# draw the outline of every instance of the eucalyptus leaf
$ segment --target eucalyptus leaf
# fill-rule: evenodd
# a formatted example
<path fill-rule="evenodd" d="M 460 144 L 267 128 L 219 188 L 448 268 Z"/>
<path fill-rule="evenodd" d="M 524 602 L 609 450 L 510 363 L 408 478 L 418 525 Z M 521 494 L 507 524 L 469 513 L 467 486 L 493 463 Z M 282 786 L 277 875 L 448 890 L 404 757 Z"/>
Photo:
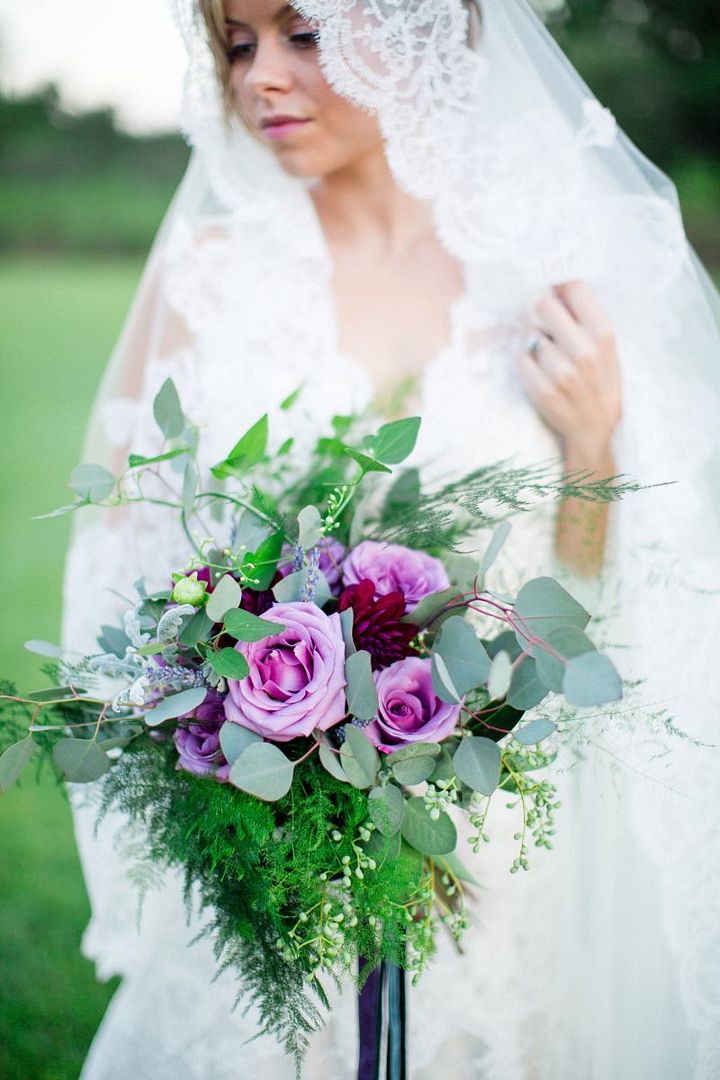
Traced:
<path fill-rule="evenodd" d="M 345 655 L 347 660 L 352 655 L 357 652 L 353 637 L 354 612 L 352 608 L 348 607 L 340 613 L 340 619 L 343 639 L 345 646 Z"/>
<path fill-rule="evenodd" d="M 454 852 L 457 844 L 457 834 L 455 826 L 448 815 L 442 811 L 437 821 L 431 818 L 422 797 L 414 797 L 405 801 L 405 811 L 401 829 L 402 835 L 406 842 L 422 854 L 431 856 L 446 855 Z"/>
<path fill-rule="evenodd" d="M 511 630 L 506 630 L 495 637 L 485 642 L 486 650 L 491 659 L 495 659 L 499 652 L 503 651 L 507 652 L 513 662 L 520 655 L 523 650 L 518 643 L 515 633 Z"/>
<path fill-rule="evenodd" d="M 395 762 L 392 766 L 393 775 L 398 782 L 405 785 L 414 785 L 429 779 L 435 769 L 435 758 L 430 756 L 419 756 L 401 761 Z"/>
<path fill-rule="evenodd" d="M 238 641 L 249 642 L 257 642 L 280 633 L 286 629 L 284 625 L 272 620 L 260 617 L 241 608 L 227 611 L 224 617 L 224 629 Z"/>
<path fill-rule="evenodd" d="M 341 749 L 340 758 L 341 764 L 351 784 L 355 787 L 361 789 L 372 787 L 376 777 L 380 762 L 377 750 L 362 731 L 350 723 L 344 727 L 345 741 Z"/>
<path fill-rule="evenodd" d="M 545 684 L 539 679 L 535 660 L 527 656 L 514 670 L 507 698 L 508 704 L 521 711 L 526 711 L 535 707 L 546 697 L 549 691 Z"/>
<path fill-rule="evenodd" d="M 460 698 L 473 689 L 485 684 L 490 673 L 491 661 L 484 647 L 470 624 L 459 618 L 450 618 L 442 627 L 433 647 L 433 683 L 436 694 L 444 701 L 453 701 L 458 700 L 446 691 L 443 685 L 446 679 L 438 680 L 434 676 L 442 673 L 436 670 L 436 658 L 440 657 L 449 675 L 452 687 Z"/>
<path fill-rule="evenodd" d="M 244 509 L 236 520 L 233 532 L 233 550 L 237 553 L 244 552 L 255 552 L 269 537 L 270 533 L 269 526 L 250 510 Z"/>
<path fill-rule="evenodd" d="M 249 676 L 249 667 L 245 656 L 239 651 L 230 647 L 226 647 L 217 652 L 209 651 L 207 655 L 207 659 L 215 673 L 227 679 L 241 680 Z"/>
<path fill-rule="evenodd" d="M 418 742 L 409 744 L 394 751 L 385 758 L 386 763 L 391 766 L 398 762 L 412 759 L 418 757 L 436 757 L 441 753 L 442 749 L 440 744 L 432 742 Z"/>
<path fill-rule="evenodd" d="M 185 419 L 175 384 L 171 378 L 167 378 L 160 389 L 154 400 L 153 407 L 153 413 L 157 424 L 166 439 L 171 439 L 179 437 L 185 428 Z"/>
<path fill-rule="evenodd" d="M 503 700 L 509 690 L 512 674 L 512 661 L 509 654 L 502 649 L 493 659 L 488 679 L 487 688 L 491 701 Z"/>
<path fill-rule="evenodd" d="M 481 884 L 470 873 L 464 865 L 456 853 L 448 853 L 450 854 L 435 857 L 434 861 L 440 869 L 446 871 L 453 877 L 461 882 L 476 885 Z"/>
<path fill-rule="evenodd" d="M 382 835 L 386 837 L 391 837 L 400 831 L 405 811 L 405 800 L 399 788 L 390 783 L 373 789 L 369 794 L 369 811 L 371 819 Z"/>
<path fill-rule="evenodd" d="M 252 744 L 243 750 L 232 766 L 229 777 L 231 783 L 236 787 L 264 801 L 273 802 L 279 800 L 288 793 L 292 785 L 294 770 L 293 764 L 274 744 L 263 742 Z"/>
<path fill-rule="evenodd" d="M 5 794 L 14 786 L 22 772 L 29 762 L 35 749 L 35 743 L 30 735 L 22 740 L 13 744 L 6 749 L 0 757 L 0 793 Z"/>
<path fill-rule="evenodd" d="M 495 530 L 489 544 L 481 561 L 478 572 L 480 580 L 480 588 L 484 582 L 484 579 L 489 569 L 493 566 L 509 536 L 512 527 L 509 522 L 501 522 Z"/>
<path fill-rule="evenodd" d="M 374 718 L 378 710 L 378 699 L 376 687 L 372 672 L 372 662 L 370 654 L 364 650 L 360 650 L 349 656 L 346 661 L 345 668 L 347 684 L 346 691 L 347 705 L 349 713 L 361 720 L 368 721 Z"/>
<path fill-rule="evenodd" d="M 181 499 L 183 510 L 186 516 L 192 512 L 199 484 L 199 473 L 195 460 L 191 459 L 187 461 L 184 469 Z"/>
<path fill-rule="evenodd" d="M 399 465 L 414 451 L 421 423 L 421 417 L 413 417 L 390 422 L 383 425 L 378 431 L 376 435 L 366 440 L 366 444 L 376 459 L 386 465 Z"/>
<path fill-rule="evenodd" d="M 72 504 L 66 505 L 48 513 L 40 515 L 33 515 L 31 520 L 46 520 L 66 515 L 73 512 L 86 505 L 86 500 L 80 500 Z"/>
<path fill-rule="evenodd" d="M 104 467 L 92 464 L 81 464 L 75 468 L 71 475 L 69 486 L 81 499 L 93 502 L 100 502 L 111 494 L 115 486 L 115 477 Z"/>
<path fill-rule="evenodd" d="M 452 677 L 442 656 L 438 654 L 433 654 L 431 660 L 432 686 L 435 693 L 440 699 L 446 703 L 462 704 L 462 699 L 453 682 Z"/>
<path fill-rule="evenodd" d="M 208 617 L 215 623 L 222 622 L 227 612 L 238 608 L 242 598 L 242 589 L 238 582 L 229 574 L 225 574 L 216 585 L 213 592 L 208 596 L 205 608 Z"/>
<path fill-rule="evenodd" d="M 568 661 L 563 682 L 563 692 L 567 700 L 572 704 L 580 706 L 599 706 L 619 700 L 623 693 L 622 681 L 616 669 L 607 656 L 596 651 L 587 653 Z"/>
<path fill-rule="evenodd" d="M 307 586 L 310 567 L 303 568 L 284 577 L 273 587 L 273 594 L 277 602 L 284 603 L 301 601 Z M 332 592 L 325 576 L 321 571 L 316 570 L 314 575 L 315 581 L 315 587 L 313 601 L 317 606 L 322 607 L 332 596 Z"/>
<path fill-rule="evenodd" d="M 589 652 L 596 651 L 593 643 L 582 630 L 571 624 L 558 627 L 547 635 L 547 644 L 566 661 Z M 537 647 L 535 655 L 538 677 L 552 692 L 562 693 L 566 664 L 541 647 Z"/>
<path fill-rule="evenodd" d="M 55 659 L 61 659 L 65 652 L 57 645 L 41 640 L 29 640 L 24 643 L 24 648 L 31 652 L 45 657 L 49 657 Z"/>
<path fill-rule="evenodd" d="M 403 617 L 402 621 L 424 628 L 428 626 L 451 601 L 457 598 L 458 590 L 456 586 L 451 586 L 446 589 L 428 595 L 410 612 Z"/>
<path fill-rule="evenodd" d="M 515 601 L 515 609 L 517 613 L 527 625 L 527 630 L 535 636 L 546 639 L 551 631 L 569 623 L 582 630 L 586 627 L 590 617 L 588 612 L 554 579 L 549 577 L 539 577 L 528 582 L 522 587 Z M 522 647 L 534 656 L 537 647 L 527 643 L 525 637 L 518 631 L 518 640 Z"/>
<path fill-rule="evenodd" d="M 221 749 L 228 763 L 232 765 L 247 747 L 258 742 L 262 742 L 262 737 L 249 729 L 244 727 L 237 723 L 225 720 L 220 730 L 219 736 Z"/>
<path fill-rule="evenodd" d="M 167 696 L 154 708 L 146 713 L 144 720 L 147 725 L 153 727 L 169 719 L 174 719 L 194 711 L 204 701 L 207 694 L 207 687 L 196 687 Z"/>
<path fill-rule="evenodd" d="M 522 745 L 535 745 L 545 740 L 557 730 L 557 726 L 551 721 L 545 718 L 538 718 L 520 727 L 516 728 L 513 732 L 513 738 Z"/>
<path fill-rule="evenodd" d="M 298 543 L 300 547 L 307 551 L 312 548 L 320 541 L 322 533 L 322 519 L 319 511 L 314 505 L 310 505 L 303 508 L 298 515 L 297 519 L 299 528 Z"/>
<path fill-rule="evenodd" d="M 53 748 L 53 758 L 68 782 L 87 783 L 97 780 L 107 772 L 112 765 L 112 761 L 94 739 L 87 740 L 81 739 L 68 738 L 59 741 Z"/>
<path fill-rule="evenodd" d="M 496 790 L 499 783 L 501 770 L 501 752 L 499 746 L 489 738 L 472 736 L 462 739 L 453 757 L 453 766 L 457 777 L 475 791 L 483 795 L 489 796 Z"/>
<path fill-rule="evenodd" d="M 349 783 L 348 777 L 342 766 L 341 761 L 340 753 L 333 751 L 326 741 L 321 741 L 319 751 L 319 757 L 322 765 L 328 773 L 341 782 L 345 783 Z"/>

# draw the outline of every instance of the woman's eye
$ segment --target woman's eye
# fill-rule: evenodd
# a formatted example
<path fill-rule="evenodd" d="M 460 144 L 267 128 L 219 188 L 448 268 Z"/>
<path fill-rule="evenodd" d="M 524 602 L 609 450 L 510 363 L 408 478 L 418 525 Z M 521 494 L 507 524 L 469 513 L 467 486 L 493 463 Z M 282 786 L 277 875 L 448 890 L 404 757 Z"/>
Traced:
<path fill-rule="evenodd" d="M 227 52 L 228 59 L 231 64 L 238 60 L 251 58 L 255 47 L 254 43 L 250 42 L 244 42 L 231 45 Z"/>
<path fill-rule="evenodd" d="M 305 49 L 314 48 L 317 43 L 317 36 L 315 32 L 311 31 L 305 31 L 292 34 L 290 37 L 290 41 L 299 48 Z"/>

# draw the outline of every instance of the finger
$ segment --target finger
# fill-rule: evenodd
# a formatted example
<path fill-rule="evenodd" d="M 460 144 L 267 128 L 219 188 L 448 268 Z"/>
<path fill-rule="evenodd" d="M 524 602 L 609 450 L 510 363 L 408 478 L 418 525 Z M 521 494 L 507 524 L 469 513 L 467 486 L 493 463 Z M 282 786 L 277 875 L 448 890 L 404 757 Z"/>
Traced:
<path fill-rule="evenodd" d="M 548 293 L 539 300 L 536 306 L 537 313 L 546 332 L 554 339 L 555 343 L 573 359 L 579 359 L 593 353 L 595 348 L 594 343 L 587 330 L 580 325 L 562 302 L 556 295 Z"/>
<path fill-rule="evenodd" d="M 575 319 L 594 336 L 600 338 L 611 336 L 613 332 L 613 327 L 607 315 L 597 300 L 593 291 L 587 283 L 580 281 L 570 281 L 555 286 L 555 291 Z"/>
<path fill-rule="evenodd" d="M 548 375 L 544 372 L 531 354 L 526 352 L 519 355 L 518 364 L 521 378 L 531 400 L 536 404 L 547 400 L 553 392 L 553 385 Z"/>
<path fill-rule="evenodd" d="M 545 338 L 535 354 L 538 366 L 558 390 L 565 391 L 569 389 L 569 384 L 574 376 L 576 369 L 572 362 L 562 350 L 553 342 Z"/>

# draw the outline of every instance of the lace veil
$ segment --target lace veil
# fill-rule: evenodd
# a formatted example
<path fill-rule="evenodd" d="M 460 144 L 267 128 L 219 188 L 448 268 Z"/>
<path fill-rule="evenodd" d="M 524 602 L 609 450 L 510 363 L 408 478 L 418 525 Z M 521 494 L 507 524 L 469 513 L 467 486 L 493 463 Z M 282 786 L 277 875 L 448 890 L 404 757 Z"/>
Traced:
<path fill-rule="evenodd" d="M 697 1079 L 720 1075 L 720 862 L 717 858 L 720 823 L 718 764 L 716 647 L 720 602 L 720 302 L 717 292 L 686 239 L 674 187 L 629 141 L 570 65 L 526 0 L 482 0 L 482 32 L 470 48 L 467 7 L 459 0 L 294 0 L 294 5 L 317 24 L 320 57 L 327 80 L 336 91 L 377 115 L 385 140 L 387 157 L 399 186 L 431 205 L 439 237 L 466 270 L 468 302 L 483 310 L 532 312 L 532 303 L 550 284 L 575 279 L 589 281 L 615 325 L 622 363 L 623 417 L 615 447 L 621 470 L 647 484 L 673 483 L 625 500 L 613 515 L 607 567 L 599 600 L 609 640 L 631 646 L 617 656 L 623 671 L 644 681 L 637 691 L 638 710 L 617 736 L 598 726 L 598 760 L 619 755 L 630 764 L 620 782 L 622 824 L 643 853 L 643 875 L 595 819 L 586 843 L 598 842 L 595 874 L 616 880 L 629 906 L 650 903 L 662 919 L 686 1013 L 687 1053 Z M 182 127 L 193 149 L 190 165 L 155 244 L 125 331 L 106 372 L 91 420 L 85 460 L 109 463 L 119 447 L 148 365 L 175 335 L 180 349 L 210 350 L 203 319 L 179 329 L 167 289 L 193 238 L 228 225 L 238 240 L 261 232 L 266 241 L 264 269 L 286 257 L 293 240 L 286 222 L 307 218 L 306 183 L 284 175 L 270 152 L 251 137 L 238 119 L 226 120 L 210 47 L 194 0 L 171 0 L 189 55 Z M 648 717 L 664 707 L 690 738 L 671 741 Z M 548 955 L 565 930 L 558 918 L 547 930 Z M 67 645 L 73 632 L 73 597 L 67 596 L 65 634 Z M 81 517 L 76 528 L 76 545 L 89 520 Z M 597 959 L 604 943 L 586 943 Z M 611 993 L 611 974 L 605 973 L 604 992 Z"/>

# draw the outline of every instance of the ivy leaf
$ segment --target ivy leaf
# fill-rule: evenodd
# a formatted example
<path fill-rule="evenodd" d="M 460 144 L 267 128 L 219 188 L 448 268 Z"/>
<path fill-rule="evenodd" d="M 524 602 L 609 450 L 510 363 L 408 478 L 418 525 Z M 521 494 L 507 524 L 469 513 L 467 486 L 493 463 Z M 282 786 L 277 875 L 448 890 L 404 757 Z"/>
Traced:
<path fill-rule="evenodd" d="M 74 469 L 69 482 L 69 486 L 81 499 L 93 502 L 100 502 L 111 494 L 115 486 L 115 476 L 102 466 L 91 464 L 81 464 Z"/>
<path fill-rule="evenodd" d="M 367 651 L 361 650 L 352 654 L 347 658 L 345 668 L 347 682 L 346 693 L 348 711 L 354 716 L 363 721 L 368 721 L 374 718 L 378 710 L 378 700 L 375 682 L 373 678 L 371 656 Z"/>
<path fill-rule="evenodd" d="M 385 837 L 392 837 L 400 831 L 405 811 L 405 800 L 399 788 L 390 782 L 389 784 L 374 788 L 369 794 L 368 799 L 369 814 L 378 831 Z"/>
<path fill-rule="evenodd" d="M 365 440 L 365 444 L 377 460 L 387 465 L 396 465 L 401 463 L 414 451 L 421 423 L 421 417 L 413 417 L 390 422 L 383 425 L 375 435 Z"/>
<path fill-rule="evenodd" d="M 217 478 L 221 479 L 231 476 L 239 477 L 259 463 L 265 455 L 269 434 L 268 415 L 264 414 L 238 441 L 225 459 L 211 469 L 212 474 Z"/>
<path fill-rule="evenodd" d="M 220 745 L 227 762 L 232 765 L 246 748 L 256 742 L 262 742 L 261 736 L 235 722 L 225 721 L 222 726 L 219 733 Z"/>
<path fill-rule="evenodd" d="M 252 744 L 242 751 L 230 770 L 229 780 L 234 786 L 264 801 L 271 802 L 277 801 L 288 793 L 292 785 L 294 770 L 293 764 L 274 744 L 263 742 Z"/>
<path fill-rule="evenodd" d="M 513 738 L 522 745 L 535 745 L 545 740 L 557 730 L 557 726 L 551 721 L 545 718 L 538 718 L 518 728 L 513 731 Z"/>
<path fill-rule="evenodd" d="M 64 775 L 67 781 L 78 783 L 87 783 L 95 781 L 105 774 L 111 767 L 112 761 L 94 739 L 87 740 L 81 739 L 67 738 L 56 743 L 53 749 L 53 759 Z"/>
<path fill-rule="evenodd" d="M 472 737 L 462 738 L 453 758 L 453 764 L 456 776 L 474 791 L 486 796 L 491 795 L 498 787 L 501 771 L 501 751 L 496 743 L 484 737 Z"/>
<path fill-rule="evenodd" d="M 229 574 L 225 574 L 216 585 L 213 592 L 208 596 L 205 608 L 207 615 L 215 623 L 222 622 L 227 612 L 238 608 L 242 598 L 242 589 L 238 582 Z"/>
<path fill-rule="evenodd" d="M 283 624 L 260 617 L 241 608 L 226 612 L 224 619 L 224 626 L 227 632 L 238 641 L 247 642 L 257 642 L 282 632 L 286 628 Z"/>
<path fill-rule="evenodd" d="M 254 552 L 246 554 L 242 563 L 242 570 L 249 577 L 253 579 L 253 583 L 246 586 L 256 591 L 264 591 L 268 589 L 277 569 L 277 564 L 282 552 L 285 535 L 281 532 L 275 532 L 262 541 Z"/>
<path fill-rule="evenodd" d="M 29 736 L 7 748 L 0 757 L 0 793 L 5 794 L 14 786 L 22 772 L 29 762 L 35 749 L 35 743 L 31 736 Z"/>
<path fill-rule="evenodd" d="M 191 452 L 191 447 L 180 447 L 152 457 L 146 457 L 142 455 L 130 454 L 128 460 L 128 464 L 131 469 L 137 468 L 174 459 L 184 454 Z"/>
<path fill-rule="evenodd" d="M 586 653 L 569 661 L 566 668 L 563 683 L 563 692 L 569 703 L 581 706 L 599 706 L 619 700 L 623 693 L 622 681 L 616 669 L 607 656 L 596 651 Z"/>
<path fill-rule="evenodd" d="M 156 706 L 145 714 L 144 721 L 148 726 L 153 727 L 169 719 L 174 719 L 194 711 L 204 700 L 207 694 L 207 687 L 196 687 L 167 696 Z"/>
<path fill-rule="evenodd" d="M 551 631 L 569 623 L 584 631 L 590 618 L 589 614 L 555 579 L 548 577 L 539 577 L 528 582 L 522 587 L 515 601 L 515 610 L 527 624 L 527 629 L 535 636 L 546 639 Z M 524 650 L 535 656 L 537 647 L 529 645 L 523 635 L 517 631 L 518 641 Z"/>
<path fill-rule="evenodd" d="M 392 470 L 373 458 L 363 454 L 355 449 L 349 447 L 345 447 L 344 452 L 354 460 L 361 468 L 363 474 L 370 472 L 377 472 L 391 474 Z"/>
<path fill-rule="evenodd" d="M 153 413 L 157 424 L 166 439 L 178 438 L 185 428 L 185 419 L 176 387 L 172 379 L 168 377 L 163 384 L 154 400 L 153 407 Z"/>
<path fill-rule="evenodd" d="M 401 829 L 402 836 L 414 849 L 425 855 L 433 856 L 450 854 L 455 850 L 457 843 L 457 835 L 455 826 L 448 815 L 442 811 L 437 821 L 431 818 L 422 797 L 414 797 L 405 801 L 405 811 Z"/>
<path fill-rule="evenodd" d="M 341 749 L 340 758 L 343 769 L 348 779 L 353 786 L 360 789 L 372 787 L 376 777 L 380 762 L 377 750 L 362 731 L 358 728 L 351 724 L 347 724 L 344 729 L 346 739 Z"/>
<path fill-rule="evenodd" d="M 240 680 L 246 678 L 249 674 L 249 667 L 245 656 L 235 648 L 227 647 L 217 652 L 210 651 L 207 655 L 207 660 L 215 673 L 227 679 Z"/>

